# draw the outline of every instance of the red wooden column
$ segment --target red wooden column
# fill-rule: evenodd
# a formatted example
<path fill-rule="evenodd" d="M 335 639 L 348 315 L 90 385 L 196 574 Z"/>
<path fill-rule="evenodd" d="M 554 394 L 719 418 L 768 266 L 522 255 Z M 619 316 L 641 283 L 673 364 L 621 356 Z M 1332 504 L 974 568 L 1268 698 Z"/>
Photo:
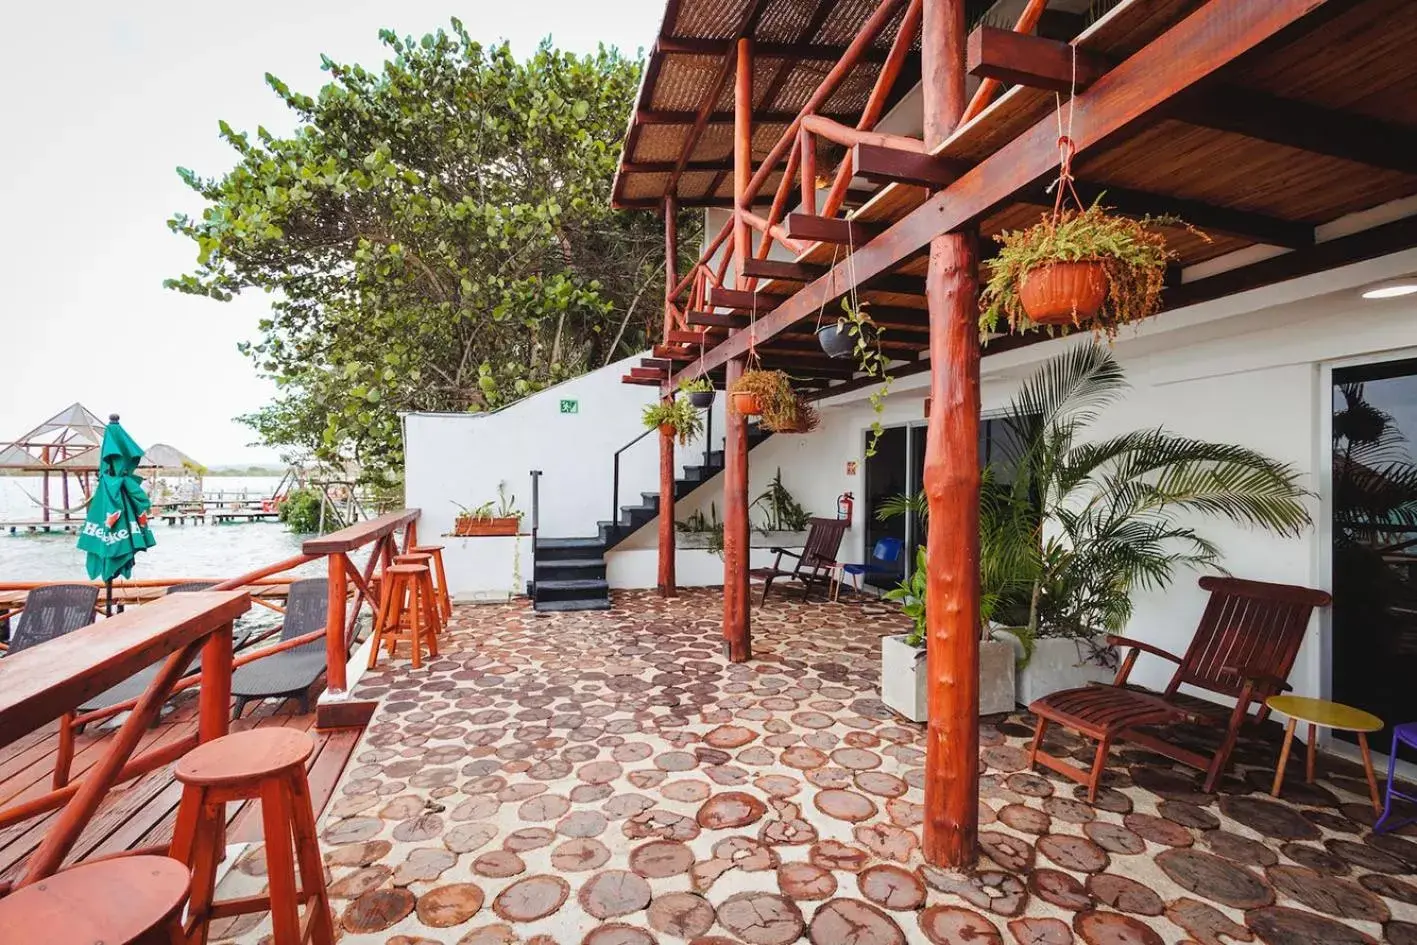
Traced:
<path fill-rule="evenodd" d="M 332 553 L 327 556 L 327 574 L 328 578 L 327 595 L 326 655 L 327 662 L 326 689 L 329 695 L 343 697 L 347 689 L 345 627 L 347 592 L 345 558 L 343 554 Z M 377 615 L 377 602 L 373 608 Z"/>
<path fill-rule="evenodd" d="M 675 548 L 675 500 L 674 489 L 675 477 L 674 434 L 660 431 L 660 470 L 658 552 L 658 590 L 661 596 L 671 597 L 676 595 Z M 664 202 L 666 298 L 664 316 L 664 343 L 668 344 L 669 332 L 676 327 L 673 299 L 678 282 L 677 265 L 677 205 L 673 194 L 668 194 Z M 667 397 L 672 399 L 674 395 L 671 389 Z"/>
<path fill-rule="evenodd" d="M 743 274 L 745 260 L 751 255 L 751 231 L 744 214 L 748 209 L 747 192 L 752 175 L 751 156 L 751 141 L 753 44 L 751 39 L 741 38 L 737 41 L 734 107 L 734 191 L 733 258 L 735 284 L 741 288 L 746 284 Z"/>
<path fill-rule="evenodd" d="M 658 591 L 663 598 L 676 596 L 675 551 L 675 465 L 674 432 L 661 429 L 658 434 L 660 443 L 660 477 L 658 539 Z M 672 392 L 665 399 L 670 400 L 674 397 Z"/>
<path fill-rule="evenodd" d="M 932 408 L 928 428 L 924 483 L 928 503 L 927 634 L 928 711 L 923 849 L 926 859 L 937 866 L 968 867 L 975 861 L 978 823 L 979 503 L 979 352 L 977 336 L 977 252 L 971 234 L 941 234 L 931 241 L 926 286 L 930 325 Z M 965 108 L 965 0 L 924 0 L 922 35 L 922 81 L 925 145 L 934 148 L 952 132 Z"/>
<path fill-rule="evenodd" d="M 724 488 L 724 618 L 723 627 L 726 655 L 731 662 L 743 662 L 751 658 L 749 585 L 748 578 L 749 538 L 748 515 L 748 475 L 746 417 L 732 409 L 730 397 L 726 417 Z M 743 371 L 743 359 L 731 359 L 726 366 L 727 385 L 731 387 Z"/>
<path fill-rule="evenodd" d="M 664 307 L 664 332 L 662 342 L 667 345 L 670 331 L 676 327 L 674 299 L 679 281 L 677 267 L 678 252 L 677 235 L 677 203 L 673 194 L 665 196 L 663 208 L 665 232 L 665 261 L 666 291 Z"/>

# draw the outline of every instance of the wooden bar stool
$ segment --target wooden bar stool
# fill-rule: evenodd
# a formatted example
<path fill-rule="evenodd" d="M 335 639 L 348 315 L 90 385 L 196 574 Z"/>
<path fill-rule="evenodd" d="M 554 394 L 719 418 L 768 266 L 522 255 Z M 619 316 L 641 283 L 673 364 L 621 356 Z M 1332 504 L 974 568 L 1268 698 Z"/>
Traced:
<path fill-rule="evenodd" d="M 425 641 L 430 656 L 437 656 L 436 621 L 429 619 L 436 605 L 428 589 L 427 577 L 429 570 L 425 564 L 394 564 L 385 569 L 383 591 L 370 654 L 369 669 L 376 667 L 380 647 L 387 645 L 390 658 L 394 657 L 397 642 L 410 642 L 412 649 L 413 668 L 421 668 L 423 648 Z"/>
<path fill-rule="evenodd" d="M 452 617 L 450 594 L 448 588 L 442 553 L 444 547 L 440 545 L 416 545 L 408 549 L 408 553 L 429 554 L 433 557 L 433 568 L 439 602 L 445 622 Z"/>
<path fill-rule="evenodd" d="M 178 861 L 160 856 L 134 855 L 81 864 L 24 887 L 0 899 L 0 941 L 12 945 L 182 945 L 186 942 L 181 923 L 182 908 L 189 895 L 190 871 Z"/>
<path fill-rule="evenodd" d="M 170 855 L 191 868 L 192 874 L 187 926 L 193 945 L 206 945 L 210 919 L 250 913 L 271 912 L 274 945 L 334 945 L 333 925 L 306 774 L 306 762 L 316 746 L 308 734 L 284 727 L 254 729 L 224 736 L 197 747 L 178 761 L 174 777 L 184 785 Z M 217 865 L 224 855 L 225 806 L 228 801 L 260 799 L 269 895 L 213 903 Z M 302 903 L 306 908 L 303 921 L 297 912 Z"/>
<path fill-rule="evenodd" d="M 434 581 L 434 559 L 431 553 L 408 552 L 394 557 L 395 564 L 410 564 L 421 565 L 426 568 L 426 574 L 418 577 L 422 597 L 429 605 L 426 612 L 429 624 L 434 627 L 435 632 L 440 633 L 445 629 L 443 612 L 440 599 Z"/>

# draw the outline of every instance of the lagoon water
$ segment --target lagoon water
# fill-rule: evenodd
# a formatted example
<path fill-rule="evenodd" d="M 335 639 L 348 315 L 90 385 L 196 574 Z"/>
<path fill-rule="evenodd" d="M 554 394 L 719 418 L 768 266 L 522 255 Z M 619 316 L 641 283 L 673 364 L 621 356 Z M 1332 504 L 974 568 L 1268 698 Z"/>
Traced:
<path fill-rule="evenodd" d="M 180 525 L 169 526 L 157 521 L 152 527 L 158 544 L 139 556 L 133 574 L 134 579 L 169 577 L 210 578 L 231 577 L 297 554 L 304 536 L 292 534 L 280 523 Z M 23 529 L 12 535 L 7 528 L 0 535 L 0 582 L 85 580 L 84 555 L 75 546 L 77 535 L 71 532 L 30 533 Z M 39 519 L 41 483 L 39 477 L 0 477 L 0 521 Z M 205 483 L 207 492 L 245 493 L 254 498 L 270 496 L 279 481 L 277 477 L 209 477 Z M 302 567 L 296 574 L 318 576 L 325 572 L 324 562 L 316 561 Z M 71 496 L 78 495 L 71 479 Z"/>

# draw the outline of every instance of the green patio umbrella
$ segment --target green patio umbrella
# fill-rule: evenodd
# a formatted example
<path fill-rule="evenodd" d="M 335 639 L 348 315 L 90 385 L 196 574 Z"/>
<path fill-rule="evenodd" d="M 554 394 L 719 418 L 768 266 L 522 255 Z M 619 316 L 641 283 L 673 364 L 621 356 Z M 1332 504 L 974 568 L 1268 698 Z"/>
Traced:
<path fill-rule="evenodd" d="M 101 448 L 99 476 L 76 546 L 87 553 L 86 566 L 90 579 L 105 581 L 107 592 L 106 614 L 112 611 L 112 582 L 117 576 L 130 577 L 137 552 L 147 549 L 156 543 L 148 524 L 149 499 L 136 472 L 143 451 L 118 423 L 118 415 L 112 414 L 106 427 Z"/>

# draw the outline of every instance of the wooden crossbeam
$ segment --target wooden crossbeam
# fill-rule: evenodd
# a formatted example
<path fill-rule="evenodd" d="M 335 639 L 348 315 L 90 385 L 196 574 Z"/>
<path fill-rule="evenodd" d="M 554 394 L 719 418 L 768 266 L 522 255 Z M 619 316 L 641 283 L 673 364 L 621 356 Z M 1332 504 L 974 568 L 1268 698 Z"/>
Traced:
<path fill-rule="evenodd" d="M 710 286 L 707 293 L 707 305 L 712 308 L 720 307 L 742 309 L 749 311 L 767 312 L 791 295 L 791 291 L 749 291 Z"/>
<path fill-rule="evenodd" d="M 673 369 L 674 363 L 672 359 L 664 359 L 652 357 L 648 357 L 640 359 L 640 366 L 644 368 L 666 371 Z"/>
<path fill-rule="evenodd" d="M 1125 216 L 1176 216 L 1204 231 L 1226 234 L 1286 248 L 1298 248 L 1314 244 L 1314 228 L 1309 224 L 1285 220 L 1264 214 L 1218 206 L 1198 201 L 1145 192 L 1091 181 L 1079 181 L 1074 185 L 1083 203 L 1090 204 L 1100 198 L 1104 205 Z M 1031 194 L 1031 201 L 1050 207 L 1054 199 L 1040 189 Z"/>
<path fill-rule="evenodd" d="M 1324 0 L 1211 0 L 1110 71 L 1073 101 L 1072 139 L 1081 154 L 1151 119 L 1180 95 L 1191 90 L 1246 53 L 1271 40 L 1324 6 Z M 876 239 L 858 247 L 849 262 L 840 262 L 826 275 L 758 321 L 754 335 L 758 344 L 819 310 L 824 300 L 836 299 L 865 280 L 888 272 L 939 234 L 966 229 L 997 208 L 1040 185 L 1057 170 L 1057 124 L 1051 113 L 998 149 L 976 167 L 894 223 Z M 680 373 L 689 379 L 746 353 L 749 340 L 741 334 L 730 337 Z"/>
<path fill-rule="evenodd" d="M 967 47 L 967 68 L 969 73 L 980 78 L 990 78 L 1012 85 L 1018 85 L 1065 93 L 1073 89 L 1081 91 L 1089 87 L 1112 67 L 1114 61 L 1075 48 L 1067 43 L 1006 29 L 981 25 L 969 35 Z"/>
<path fill-rule="evenodd" d="M 749 322 L 749 317 L 741 315 L 691 310 L 686 314 L 686 323 L 692 326 L 705 326 L 734 328 L 746 326 Z"/>
<path fill-rule="evenodd" d="M 671 343 L 697 346 L 707 344 L 712 345 L 715 341 L 714 336 L 707 331 L 695 331 L 671 330 L 665 339 Z"/>
<path fill-rule="evenodd" d="M 654 358 L 660 358 L 678 362 L 688 362 L 693 360 L 697 357 L 696 353 L 690 350 L 661 345 L 655 345 L 652 350 Z"/>
<path fill-rule="evenodd" d="M 945 186 L 957 179 L 970 167 L 967 163 L 929 154 L 870 144 L 858 144 L 853 147 L 853 165 L 856 175 L 878 183 L 896 182 L 937 188 Z"/>
<path fill-rule="evenodd" d="M 767 259 L 746 261 L 744 269 L 745 275 L 760 278 L 786 282 L 808 283 L 820 278 L 829 268 L 823 265 Z M 863 284 L 862 288 L 871 291 L 924 295 L 924 279 L 917 276 L 887 274 L 875 278 Z"/>
<path fill-rule="evenodd" d="M 655 109 L 645 109 L 636 112 L 636 122 L 642 125 L 660 125 L 693 124 L 697 117 L 697 112 Z M 755 111 L 754 116 L 755 120 L 763 124 L 785 124 L 797 119 L 797 112 Z M 707 124 L 732 124 L 734 118 L 732 110 L 710 112 L 707 120 Z M 844 123 L 856 120 L 853 114 L 833 113 L 824 116 Z M 772 101 L 766 95 L 763 101 Z"/>
<path fill-rule="evenodd" d="M 1222 83 L 1209 83 L 1181 97 L 1163 112 L 1179 121 L 1372 166 L 1417 174 L 1417 130 L 1353 113 L 1327 108 Z M 969 37 L 968 64 L 970 74 L 1051 91 L 1066 92 L 1074 87 L 1074 64 L 1077 91 L 1086 90 L 1117 64 L 1114 59 L 1076 49 L 1068 43 L 986 26 L 976 29 Z"/>
<path fill-rule="evenodd" d="M 666 161 L 662 162 L 627 162 L 621 164 L 621 173 L 672 173 L 678 166 L 677 162 Z M 731 161 L 721 160 L 710 160 L 706 161 L 686 161 L 681 168 L 685 172 L 708 171 L 719 171 L 731 169 L 732 165 Z"/>
<path fill-rule="evenodd" d="M 776 42 L 756 42 L 754 48 L 756 57 L 763 58 L 837 62 L 847 54 L 848 47 L 836 45 L 805 42 L 784 43 Z M 727 56 L 733 48 L 734 40 L 674 37 L 662 37 L 657 44 L 661 53 L 709 56 Z M 883 61 L 889 52 L 885 49 L 873 47 L 863 52 L 861 61 Z M 918 60 L 920 54 L 912 53 L 913 57 Z"/>
<path fill-rule="evenodd" d="M 666 375 L 666 371 L 661 369 L 654 369 L 638 367 L 632 367 L 629 372 L 630 376 L 642 379 L 658 381 L 663 381 Z"/>
<path fill-rule="evenodd" d="M 659 379 L 639 377 L 632 375 L 623 375 L 621 379 L 621 383 L 643 386 L 659 387 L 663 382 Z"/>
<path fill-rule="evenodd" d="M 1179 101 L 1166 114 L 1180 121 L 1314 153 L 1406 173 L 1417 173 L 1417 130 L 1357 114 L 1321 107 L 1231 86 L 1201 89 Z"/>
<path fill-rule="evenodd" d="M 881 228 L 875 225 L 841 219 L 793 213 L 787 216 L 786 226 L 789 237 L 809 241 L 862 246 L 881 232 Z"/>

